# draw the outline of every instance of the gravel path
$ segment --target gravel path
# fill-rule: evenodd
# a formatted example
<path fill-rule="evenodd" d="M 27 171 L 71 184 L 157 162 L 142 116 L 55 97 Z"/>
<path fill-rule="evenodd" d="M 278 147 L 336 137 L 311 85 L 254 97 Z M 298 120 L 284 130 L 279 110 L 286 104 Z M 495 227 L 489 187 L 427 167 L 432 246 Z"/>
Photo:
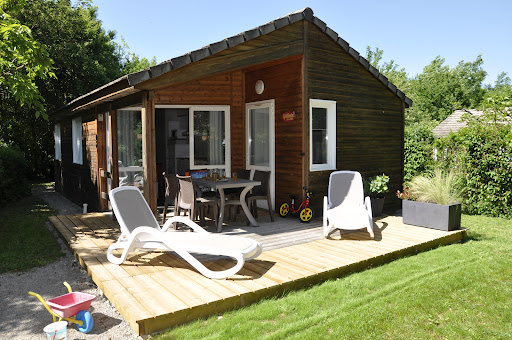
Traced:
<path fill-rule="evenodd" d="M 33 291 L 41 295 L 45 300 L 65 294 L 67 290 L 62 283 L 66 281 L 70 284 L 73 290 L 87 293 L 97 296 L 89 309 L 95 322 L 92 332 L 85 334 L 78 331 L 75 325 L 69 324 L 67 335 L 68 339 L 143 339 L 136 335 L 128 324 L 119 313 L 105 297 L 86 273 L 73 257 L 69 249 L 59 237 L 51 224 L 47 221 L 47 226 L 55 235 L 61 245 L 62 251 L 66 254 L 63 258 L 53 263 L 21 273 L 10 273 L 0 274 L 0 339 L 48 339 L 42 329 L 48 324 L 52 322 L 52 317 L 40 302 L 34 297 L 27 295 L 28 291 Z M 81 208 L 71 202 L 55 191 L 52 186 L 35 186 L 32 192 L 44 199 L 61 214 L 81 213 Z"/>

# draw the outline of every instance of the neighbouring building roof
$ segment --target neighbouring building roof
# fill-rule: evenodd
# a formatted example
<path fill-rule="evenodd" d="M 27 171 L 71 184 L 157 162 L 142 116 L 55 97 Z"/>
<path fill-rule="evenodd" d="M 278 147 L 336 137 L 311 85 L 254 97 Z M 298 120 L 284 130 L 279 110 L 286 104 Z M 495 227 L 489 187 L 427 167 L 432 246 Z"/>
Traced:
<path fill-rule="evenodd" d="M 461 110 L 457 110 L 455 111 L 437 126 L 433 130 L 434 135 L 439 138 L 446 137 L 451 131 L 455 132 L 461 128 L 465 127 L 467 124 L 467 122 L 461 120 L 463 115 L 468 113 L 474 116 L 479 116 L 483 114 L 483 112 L 478 110 L 470 109 L 463 109 Z"/>
<path fill-rule="evenodd" d="M 306 20 L 313 23 L 339 45 L 372 74 L 386 86 L 405 103 L 407 107 L 412 105 L 412 100 L 409 98 L 393 84 L 382 74 L 333 30 L 326 25 L 323 21 L 314 16 L 311 8 L 307 7 L 304 9 L 294 12 L 265 24 L 239 34 L 211 44 L 202 48 L 168 60 L 156 65 L 141 71 L 123 76 L 78 98 L 68 103 L 54 112 L 56 114 L 62 111 L 72 111 L 83 106 L 84 104 L 97 101 L 98 97 L 107 98 L 111 100 L 140 91 L 135 86 L 153 78 L 157 77 L 187 65 L 198 61 L 245 42 L 267 34 L 299 21 Z"/>

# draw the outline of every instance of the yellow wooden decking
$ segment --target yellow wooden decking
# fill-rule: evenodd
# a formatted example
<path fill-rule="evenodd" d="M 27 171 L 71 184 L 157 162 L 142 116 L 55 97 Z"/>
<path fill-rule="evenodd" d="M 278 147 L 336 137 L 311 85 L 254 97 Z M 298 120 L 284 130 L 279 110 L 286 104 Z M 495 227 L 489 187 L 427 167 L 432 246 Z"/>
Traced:
<path fill-rule="evenodd" d="M 266 251 L 264 237 L 261 241 L 265 250 L 260 257 L 247 263 L 239 274 L 225 280 L 214 280 L 205 278 L 179 257 L 167 252 L 138 253 L 120 266 L 107 262 L 106 255 L 107 247 L 116 240 L 119 234 L 117 223 L 102 213 L 54 216 L 49 219 L 68 243 L 79 261 L 97 285 L 139 335 L 148 334 L 196 319 L 253 303 L 261 299 L 337 277 L 372 266 L 388 262 L 398 257 L 413 254 L 436 246 L 458 242 L 464 239 L 466 230 L 447 232 L 405 225 L 400 217 L 388 216 L 375 222 L 375 236 L 372 240 L 365 231 L 346 233 L 335 232 L 332 239 L 322 239 L 319 222 L 312 222 L 309 231 L 318 232 L 318 240 L 299 244 L 294 233 L 292 245 Z M 229 259 L 210 259 L 204 262 L 210 269 L 220 269 L 233 265 Z M 296 220 L 288 220 L 292 229 Z M 298 224 L 297 228 L 304 228 L 304 224 Z M 288 234 L 283 232 L 282 237 L 286 238 Z M 272 224 L 268 222 L 268 228 L 272 228 Z"/>

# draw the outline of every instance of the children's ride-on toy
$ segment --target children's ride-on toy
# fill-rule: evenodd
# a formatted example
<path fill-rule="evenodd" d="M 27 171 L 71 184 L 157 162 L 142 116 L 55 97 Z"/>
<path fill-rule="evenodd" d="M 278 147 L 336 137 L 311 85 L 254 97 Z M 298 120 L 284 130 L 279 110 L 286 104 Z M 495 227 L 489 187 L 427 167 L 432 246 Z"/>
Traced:
<path fill-rule="evenodd" d="M 64 320 L 71 322 L 76 324 L 79 331 L 83 333 L 87 333 L 91 331 L 94 325 L 93 318 L 88 310 L 92 301 L 96 296 L 79 292 L 72 292 L 70 285 L 66 282 L 62 283 L 67 287 L 69 293 L 46 301 L 38 294 L 33 292 L 27 294 L 37 297 L 53 317 L 53 322 Z"/>
<path fill-rule="evenodd" d="M 309 207 L 309 203 L 310 197 L 314 194 L 305 187 L 303 187 L 306 193 L 306 199 L 295 209 L 295 200 L 299 197 L 296 195 L 288 195 L 291 199 L 291 205 L 287 202 L 282 203 L 279 210 L 280 217 L 286 217 L 290 213 L 294 214 L 298 213 L 299 217 L 302 222 L 308 222 L 312 219 L 314 215 L 314 211 Z"/>

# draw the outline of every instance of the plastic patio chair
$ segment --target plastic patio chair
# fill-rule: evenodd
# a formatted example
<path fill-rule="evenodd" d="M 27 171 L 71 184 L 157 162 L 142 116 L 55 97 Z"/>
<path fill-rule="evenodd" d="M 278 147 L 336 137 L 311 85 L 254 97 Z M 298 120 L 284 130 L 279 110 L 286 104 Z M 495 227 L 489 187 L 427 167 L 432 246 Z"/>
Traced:
<path fill-rule="evenodd" d="M 177 204 L 178 184 L 177 179 L 175 174 L 167 174 L 163 173 L 165 181 L 165 193 L 163 213 L 162 220 L 162 224 L 164 224 L 166 219 L 167 211 L 169 206 L 174 206 L 175 212 L 176 214 Z"/>
<path fill-rule="evenodd" d="M 256 201 L 263 200 L 267 202 L 269 212 L 271 221 L 274 222 L 274 214 L 271 203 L 270 186 L 270 181 L 271 171 L 264 171 L 256 170 L 254 174 L 253 179 L 261 182 L 261 185 L 254 187 L 251 192 L 247 199 L 251 212 L 256 219 L 258 217 L 257 206 Z"/>
<path fill-rule="evenodd" d="M 373 221 L 370 197 L 364 197 L 363 184 L 361 174 L 355 171 L 336 171 L 331 173 L 329 180 L 328 195 L 324 197 L 323 219 L 324 235 L 327 238 L 333 229 L 358 230 L 356 229 L 366 228 L 373 239 Z"/>
<path fill-rule="evenodd" d="M 189 217 L 193 220 L 196 216 L 196 214 L 199 214 L 201 225 L 204 225 L 206 208 L 212 207 L 215 224 L 217 224 L 218 216 L 218 202 L 216 197 L 203 197 L 200 189 L 193 184 L 191 176 L 182 176 L 176 175 L 179 185 L 179 189 L 177 201 L 177 205 L 175 208 L 175 215 L 179 215 L 181 209 L 188 210 Z"/>
<path fill-rule="evenodd" d="M 214 234 L 208 232 L 186 217 L 178 216 L 171 217 L 161 228 L 139 189 L 132 186 L 126 186 L 113 189 L 109 193 L 111 204 L 120 226 L 121 234 L 117 242 L 108 247 L 107 259 L 114 264 L 122 264 L 130 253 L 138 249 L 149 251 L 160 249 L 175 252 L 202 274 L 208 278 L 221 279 L 234 275 L 243 267 L 245 261 L 255 258 L 261 254 L 262 248 L 260 243 L 252 239 L 238 236 Z M 235 265 L 229 269 L 218 271 L 213 271 L 207 268 L 190 253 L 214 255 L 231 257 L 237 261 Z M 175 231 L 168 228 L 174 223 L 184 223 L 193 230 L 193 232 Z M 112 253 L 117 249 L 122 249 L 122 253 L 119 258 Z"/>

